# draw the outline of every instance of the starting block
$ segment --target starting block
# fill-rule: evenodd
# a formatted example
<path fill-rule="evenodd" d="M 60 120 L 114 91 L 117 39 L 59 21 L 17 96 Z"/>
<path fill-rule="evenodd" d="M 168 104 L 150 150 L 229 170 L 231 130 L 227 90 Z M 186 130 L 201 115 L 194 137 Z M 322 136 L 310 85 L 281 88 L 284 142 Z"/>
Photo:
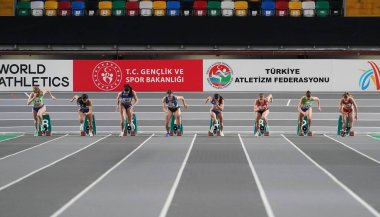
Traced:
<path fill-rule="evenodd" d="M 178 124 L 176 123 L 176 119 L 173 114 L 170 121 L 170 128 L 169 135 L 172 136 L 176 135 L 178 136 L 182 136 L 183 134 L 183 128 L 182 119 L 180 116 L 180 122 L 179 127 L 178 129 Z"/>
<path fill-rule="evenodd" d="M 218 135 L 216 136 L 221 136 L 220 131 L 220 125 L 218 120 L 216 118 L 216 122 L 213 126 L 212 119 L 210 119 L 210 127 L 208 133 L 209 136 L 213 136 Z"/>
<path fill-rule="evenodd" d="M 83 129 L 81 129 L 81 136 L 86 136 L 86 135 L 88 136 L 90 132 L 89 133 L 89 128 L 88 119 L 86 115 L 85 117 L 83 127 Z M 92 115 L 92 127 L 93 127 L 92 131 L 93 135 L 96 135 L 96 124 L 95 117 L 96 116 Z"/>
<path fill-rule="evenodd" d="M 344 130 L 342 129 L 343 121 L 342 115 L 340 115 L 338 120 L 337 129 L 337 135 L 339 135 L 343 137 L 348 136 L 354 136 L 354 131 L 352 131 L 349 127 L 350 123 L 349 121 L 349 117 L 347 117 L 346 121 L 346 125 Z"/>
<path fill-rule="evenodd" d="M 269 127 L 265 121 L 264 119 L 260 119 L 259 124 L 259 129 L 256 129 L 257 128 L 256 125 L 256 120 L 254 123 L 254 134 L 255 136 L 258 130 L 259 130 L 259 136 L 269 136 Z"/>
<path fill-rule="evenodd" d="M 52 128 L 52 126 L 50 116 L 48 113 L 46 113 L 42 115 L 43 119 L 42 124 L 39 125 L 38 136 L 43 136 L 43 135 L 47 136 L 51 136 Z"/>
<path fill-rule="evenodd" d="M 312 136 L 312 131 L 310 131 L 310 128 L 308 122 L 308 117 L 306 116 L 304 116 L 301 127 L 301 130 L 299 124 L 299 123 L 298 121 L 297 128 L 297 135 L 301 135 L 301 131 L 302 132 L 304 136 Z"/>
<path fill-rule="evenodd" d="M 135 114 L 133 114 L 132 118 L 133 128 L 132 130 L 132 126 L 129 123 L 127 118 L 125 119 L 124 124 L 124 134 L 122 135 L 126 136 L 130 135 L 131 136 L 135 136 L 137 134 L 138 130 L 137 123 L 137 119 Z"/>

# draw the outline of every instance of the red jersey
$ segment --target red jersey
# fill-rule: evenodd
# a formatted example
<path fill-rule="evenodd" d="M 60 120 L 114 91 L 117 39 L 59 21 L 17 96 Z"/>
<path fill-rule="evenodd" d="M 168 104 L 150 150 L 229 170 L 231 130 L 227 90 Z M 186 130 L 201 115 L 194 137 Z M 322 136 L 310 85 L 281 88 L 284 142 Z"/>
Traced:
<path fill-rule="evenodd" d="M 268 103 L 266 99 L 264 99 L 264 100 L 260 102 L 260 100 L 256 100 L 256 105 L 259 111 L 264 111 L 268 110 Z"/>

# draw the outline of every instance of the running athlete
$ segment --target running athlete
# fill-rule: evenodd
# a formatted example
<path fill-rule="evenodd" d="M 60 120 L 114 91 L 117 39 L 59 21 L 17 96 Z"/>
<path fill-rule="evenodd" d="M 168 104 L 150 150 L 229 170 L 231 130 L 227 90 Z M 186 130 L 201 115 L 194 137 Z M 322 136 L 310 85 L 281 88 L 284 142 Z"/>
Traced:
<path fill-rule="evenodd" d="M 301 129 L 304 116 L 306 116 L 308 117 L 308 121 L 309 129 L 310 129 L 312 121 L 312 105 L 313 101 L 316 101 L 318 104 L 318 110 L 321 111 L 320 103 L 320 99 L 317 97 L 315 97 L 311 96 L 311 92 L 307 90 L 306 95 L 307 96 L 303 96 L 300 100 L 298 107 L 299 117 L 299 128 Z M 303 136 L 303 132 L 301 131 L 300 130 L 300 135 Z"/>
<path fill-rule="evenodd" d="M 82 132 L 83 128 L 84 119 L 86 116 L 88 120 L 89 130 L 89 135 L 92 136 L 93 136 L 92 116 L 93 108 L 93 104 L 91 98 L 90 100 L 87 94 L 82 94 L 81 96 L 75 95 L 71 100 L 72 103 L 75 99 L 77 102 L 78 107 L 79 105 L 78 113 L 80 124 L 80 129 Z"/>
<path fill-rule="evenodd" d="M 169 126 L 171 118 L 174 115 L 177 125 L 177 129 L 180 129 L 180 124 L 181 122 L 180 117 L 181 113 L 180 108 L 178 101 L 181 100 L 184 107 L 185 109 L 189 108 L 185 101 L 185 98 L 182 96 L 178 96 L 174 95 L 172 90 L 168 90 L 167 92 L 167 96 L 163 97 L 162 102 L 163 110 L 165 113 L 165 122 L 166 132 L 167 130 L 166 136 L 169 136 L 170 127 Z"/>
<path fill-rule="evenodd" d="M 268 122 L 268 118 L 269 111 L 268 102 L 270 102 L 270 104 L 273 100 L 272 94 L 270 94 L 266 97 L 265 98 L 263 93 L 260 93 L 259 95 L 259 99 L 256 100 L 254 106 L 254 112 L 256 112 L 256 129 L 259 129 L 259 124 L 261 119 L 264 119 L 266 125 Z M 256 134 L 259 135 L 259 130 L 257 130 Z"/>
<path fill-rule="evenodd" d="M 43 122 L 43 115 L 46 111 L 46 107 L 43 101 L 44 96 L 47 92 L 53 100 L 57 100 L 56 99 L 48 89 L 43 89 L 36 86 L 33 86 L 32 92 L 29 96 L 28 98 L 27 105 L 31 105 L 29 104 L 33 103 L 33 113 L 35 128 L 35 135 L 38 134 L 39 128 L 38 126 Z"/>
<path fill-rule="evenodd" d="M 220 135 L 223 136 L 224 136 L 223 129 L 224 125 L 223 124 L 223 113 L 222 113 L 224 109 L 224 98 L 218 94 L 214 94 L 212 98 L 212 96 L 207 97 L 205 104 L 209 101 L 211 102 L 212 106 L 210 110 L 210 115 L 212 120 L 212 124 L 215 125 L 217 119 L 219 120 L 220 128 Z M 210 132 L 212 132 L 212 129 L 210 129 Z"/>
<path fill-rule="evenodd" d="M 349 132 L 353 125 L 354 116 L 356 121 L 357 119 L 358 108 L 356 103 L 351 94 L 347 92 L 345 92 L 342 97 L 340 101 L 340 106 L 339 110 L 342 114 L 342 123 L 343 121 L 342 131 L 345 132 L 346 130 L 346 124 L 347 116 L 349 119 L 349 127 L 347 130 Z M 355 117 L 354 115 L 355 112 Z"/>
<path fill-rule="evenodd" d="M 116 112 L 120 111 L 121 120 L 120 124 L 121 128 L 121 132 L 120 136 L 123 136 L 124 132 L 124 126 L 125 114 L 127 115 L 128 123 L 131 123 L 131 126 L 133 130 L 134 128 L 132 119 L 133 115 L 133 108 L 138 102 L 139 101 L 136 93 L 129 84 L 125 84 L 124 86 L 124 90 L 123 91 L 118 93 L 117 98 L 116 97 L 117 103 Z"/>

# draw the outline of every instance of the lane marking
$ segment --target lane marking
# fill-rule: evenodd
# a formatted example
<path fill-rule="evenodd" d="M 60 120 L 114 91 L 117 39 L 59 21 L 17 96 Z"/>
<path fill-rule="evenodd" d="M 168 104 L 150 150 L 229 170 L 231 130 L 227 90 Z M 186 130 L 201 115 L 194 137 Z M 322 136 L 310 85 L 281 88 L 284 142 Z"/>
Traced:
<path fill-rule="evenodd" d="M 251 169 L 254 180 L 256 181 L 259 192 L 264 204 L 265 209 L 268 216 L 269 217 L 273 217 L 275 216 L 271 207 L 268 199 L 264 189 L 257 173 L 253 165 L 253 163 L 250 157 L 243 141 L 240 134 L 238 134 L 240 142 L 244 151 L 246 157 L 249 164 L 250 169 Z"/>
<path fill-rule="evenodd" d="M 379 140 L 380 140 L 380 139 L 371 135 L 370 136 L 368 132 L 367 135 L 367 136 L 374 139 Z M 379 134 L 379 132 L 375 133 L 370 132 L 370 134 Z"/>
<path fill-rule="evenodd" d="M 290 107 L 289 106 L 291 101 L 291 99 L 289 99 L 286 106 Z"/>
<path fill-rule="evenodd" d="M 346 144 L 340 141 L 329 136 L 325 134 L 322 134 L 326 137 L 344 146 L 357 153 L 379 164 L 380 164 L 380 161 L 377 160 L 358 150 L 354 148 L 353 148 Z"/>
<path fill-rule="evenodd" d="M 338 179 L 328 171 L 315 161 L 297 146 L 285 136 L 282 134 L 281 134 L 283 138 L 287 141 L 296 149 L 317 167 L 321 170 L 335 182 L 362 205 L 372 214 L 376 217 L 380 217 L 380 213 L 364 200 L 359 196 L 355 193 Z"/>
<path fill-rule="evenodd" d="M 80 149 L 53 162 L 32 172 L 10 183 L 1 187 L 0 186 L 0 191 L 1 191 L 23 180 L 51 166 L 73 155 L 89 147 L 106 138 L 112 135 L 110 134 L 106 136 Z"/>
<path fill-rule="evenodd" d="M 338 115 L 341 113 L 335 112 L 316 112 L 318 113 L 313 113 L 313 116 L 318 115 L 331 114 Z M 275 112 L 271 111 L 270 114 L 298 114 L 298 111 L 290 112 Z M 162 114 L 164 113 L 162 111 L 158 112 L 151 111 L 153 112 L 133 112 L 136 114 L 145 114 L 145 113 L 149 114 L 153 113 L 151 114 L 157 113 Z M 57 111 L 52 111 L 54 112 L 49 112 L 50 114 L 59 113 L 70 113 L 78 114 L 78 112 L 76 111 L 65 112 Z M 19 113 L 26 114 L 30 114 L 30 112 L 16 112 L 9 111 L 5 112 L 1 112 L 1 114 L 14 113 L 21 114 Z M 183 114 L 190 113 L 202 113 L 209 114 L 209 111 L 205 111 L 193 112 L 187 111 Z M 364 115 L 370 114 L 375 115 L 380 115 L 377 111 L 377 113 L 367 112 L 362 112 L 359 114 Z M 119 112 L 102 112 L 98 111 L 95 113 L 102 113 L 107 114 L 111 113 L 120 114 Z M 253 114 L 253 112 L 239 112 L 237 113 L 248 114 Z M 230 112 L 226 111 L 222 113 L 226 114 L 231 113 L 235 114 L 238 112 Z"/>
<path fill-rule="evenodd" d="M 22 134 L 14 137 L 11 137 L 6 139 L 0 140 L 0 143 L 6 141 L 18 138 L 23 136 L 26 134 Z M 4 134 L 6 134 L 5 132 Z"/>
<path fill-rule="evenodd" d="M 14 118 L 16 119 L 11 118 L 13 119 L 1 119 L 0 121 L 32 121 L 35 119 L 20 119 Z M 157 117 L 160 119 L 154 119 L 148 117 L 144 118 L 139 118 L 139 121 L 143 120 L 144 121 L 162 121 L 162 117 Z M 240 120 L 252 121 L 252 120 L 245 118 L 223 118 L 223 120 L 234 121 L 232 120 L 242 121 Z M 54 121 L 78 121 L 77 117 L 73 119 L 63 118 L 55 118 Z M 317 118 L 313 118 L 313 121 L 337 121 L 337 119 L 335 118 L 326 119 L 322 118 L 323 119 Z M 299 119 L 281 119 L 275 118 L 277 119 L 268 119 L 271 121 L 296 121 Z M 182 120 L 189 120 L 206 121 L 210 121 L 204 118 L 186 118 Z M 105 118 L 98 118 L 95 120 L 99 120 L 106 121 L 104 120 L 111 121 L 120 121 L 120 118 L 115 119 Z M 376 122 L 380 121 L 380 119 L 375 119 L 371 118 L 373 119 L 361 119 L 355 122 L 370 121 L 376 121 Z"/>
<path fill-rule="evenodd" d="M 1 158 L 0 159 L 1 160 L 14 156 L 19 154 L 33 149 L 49 143 L 55 141 L 64 137 L 68 136 L 70 134 L 66 134 L 62 136 L 56 138 L 42 143 L 35 146 L 33 146 L 28 148 L 15 153 L 5 156 Z"/>
<path fill-rule="evenodd" d="M 160 213 L 159 217 L 166 217 L 166 216 L 168 212 L 178 186 L 183 173 L 184 169 L 186 165 L 192 149 L 196 138 L 197 136 L 197 134 L 195 134 L 188 150 L 185 157 L 180 169 L 178 173 L 171 189 L 166 200 L 162 209 Z"/>
<path fill-rule="evenodd" d="M 83 190 L 69 201 L 63 206 L 53 214 L 49 217 L 56 217 L 60 215 L 66 210 L 73 204 L 77 201 L 85 194 L 90 190 L 97 184 L 101 181 L 110 173 L 120 165 L 138 150 L 155 135 L 153 134 L 143 142 L 136 148 L 112 167 L 109 169 L 93 182 L 89 185 Z"/>

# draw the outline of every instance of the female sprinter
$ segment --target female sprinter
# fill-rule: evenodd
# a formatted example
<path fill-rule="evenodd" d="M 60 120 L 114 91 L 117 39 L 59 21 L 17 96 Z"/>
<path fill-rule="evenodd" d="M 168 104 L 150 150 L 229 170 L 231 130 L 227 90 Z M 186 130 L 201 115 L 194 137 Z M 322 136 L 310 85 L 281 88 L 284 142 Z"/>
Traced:
<path fill-rule="evenodd" d="M 40 88 L 36 86 L 33 86 L 32 92 L 29 96 L 28 98 L 27 105 L 31 105 L 29 104 L 33 103 L 33 113 L 35 128 L 35 135 L 38 135 L 39 127 L 38 127 L 43 121 L 43 115 L 46 111 L 46 107 L 44 104 L 43 99 L 45 94 L 48 93 L 53 100 L 57 100 L 56 99 L 51 93 L 49 90 Z"/>
<path fill-rule="evenodd" d="M 220 128 L 220 135 L 223 136 L 224 136 L 223 129 L 224 125 L 223 124 L 223 113 L 222 113 L 224 109 L 224 101 L 223 97 L 218 94 L 214 94 L 214 95 L 212 98 L 211 96 L 207 97 L 205 104 L 209 101 L 211 102 L 212 106 L 210 110 L 210 114 L 212 121 L 212 125 L 214 126 L 216 122 L 217 118 L 219 120 Z M 212 129 L 210 129 L 210 132 L 212 132 Z"/>
<path fill-rule="evenodd" d="M 311 92 L 307 90 L 306 95 L 307 96 L 303 96 L 300 100 L 298 107 L 299 117 L 299 129 L 303 129 L 302 128 L 302 125 L 304 116 L 306 116 L 308 117 L 308 121 L 309 129 L 310 129 L 312 121 L 312 105 L 313 101 L 316 101 L 318 103 L 318 107 L 319 111 L 321 111 L 320 102 L 319 98 L 311 96 Z M 300 130 L 300 136 L 303 136 L 303 134 L 302 130 Z"/>
<path fill-rule="evenodd" d="M 93 104 L 91 98 L 90 100 L 87 94 L 82 94 L 81 96 L 75 95 L 71 100 L 72 103 L 75 100 L 77 100 L 77 105 L 79 106 L 78 113 L 80 124 L 80 131 L 83 131 L 83 127 L 84 119 L 86 116 L 88 120 L 89 130 L 89 135 L 94 137 L 93 132 L 92 120 Z"/>
<path fill-rule="evenodd" d="M 342 114 L 342 123 L 343 121 L 342 132 L 341 133 L 345 132 L 347 130 L 349 132 L 353 125 L 354 116 L 356 121 L 357 119 L 358 108 L 356 103 L 351 94 L 347 92 L 345 92 L 342 97 L 340 102 L 340 106 L 339 110 Z M 347 116 L 349 119 L 349 127 L 350 128 L 346 129 L 346 124 Z M 354 115 L 355 112 L 355 117 Z"/>
<path fill-rule="evenodd" d="M 185 102 L 185 100 L 183 96 L 178 96 L 174 95 L 172 90 L 168 90 L 166 95 L 162 100 L 163 111 L 165 112 L 165 122 L 166 132 L 167 130 L 166 136 L 169 136 L 170 127 L 169 126 L 171 118 L 174 115 L 177 125 L 177 129 L 180 129 L 180 126 L 181 122 L 180 117 L 181 113 L 180 108 L 178 101 L 181 100 L 184 107 L 187 110 L 188 106 Z"/>
<path fill-rule="evenodd" d="M 116 97 L 117 103 L 116 112 L 120 111 L 121 123 L 120 121 L 121 131 L 120 136 L 124 136 L 124 127 L 125 113 L 127 116 L 128 122 L 132 128 L 133 129 L 134 129 L 133 122 L 132 123 L 133 112 L 133 108 L 138 102 L 139 101 L 136 93 L 129 84 L 125 84 L 124 86 L 124 90 L 123 91 L 118 93 L 117 98 Z"/>
<path fill-rule="evenodd" d="M 257 130 L 256 135 L 259 135 L 259 124 L 261 119 L 264 119 L 266 125 L 267 124 L 268 124 L 268 118 L 269 111 L 268 102 L 270 102 L 270 104 L 273 100 L 272 94 L 270 94 L 266 97 L 265 98 L 263 93 L 260 93 L 259 95 L 259 99 L 256 100 L 254 106 L 254 112 L 256 112 L 256 128 Z"/>

